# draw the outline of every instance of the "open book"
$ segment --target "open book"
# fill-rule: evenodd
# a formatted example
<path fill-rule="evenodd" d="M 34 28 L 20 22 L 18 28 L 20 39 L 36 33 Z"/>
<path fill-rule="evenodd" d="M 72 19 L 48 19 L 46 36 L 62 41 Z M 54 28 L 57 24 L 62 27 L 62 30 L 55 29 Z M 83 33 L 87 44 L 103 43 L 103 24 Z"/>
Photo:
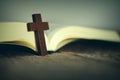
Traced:
<path fill-rule="evenodd" d="M 57 27 L 56 25 L 56 28 L 52 28 L 51 29 L 52 25 L 48 25 L 50 26 L 50 30 L 46 31 L 45 32 L 45 38 L 48 52 L 49 51 L 55 51 L 62 47 L 63 46 L 73 41 L 80 39 L 87 39 L 100 40 L 116 42 L 120 42 L 120 37 L 118 33 L 116 31 L 112 30 L 107 30 L 91 28 L 79 26 L 69 26 Z M 18 22 L 1 22 L 0 25 L 0 44 L 9 44 L 20 45 L 25 46 L 34 50 L 36 50 L 35 43 L 34 32 L 28 32 L 27 29 L 26 23 Z"/>

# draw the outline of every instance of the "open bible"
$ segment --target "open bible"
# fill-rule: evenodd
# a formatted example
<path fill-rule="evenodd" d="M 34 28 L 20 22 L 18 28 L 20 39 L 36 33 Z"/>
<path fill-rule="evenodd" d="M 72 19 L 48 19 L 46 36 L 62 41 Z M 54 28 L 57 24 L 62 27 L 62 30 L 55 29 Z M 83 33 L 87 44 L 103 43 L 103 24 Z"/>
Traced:
<path fill-rule="evenodd" d="M 98 29 L 94 28 L 79 26 L 65 26 L 57 27 L 57 26 L 56 24 L 56 28 L 52 27 L 52 25 L 50 25 L 50 30 L 46 31 L 45 32 L 45 39 L 48 52 L 49 51 L 55 51 L 59 49 L 65 45 L 76 40 L 81 39 L 82 39 L 99 40 L 115 42 L 120 42 L 120 37 L 118 33 L 116 32 L 118 31 L 112 30 Z M 26 23 L 20 22 L 1 22 L 0 25 L 0 44 L 8 44 L 24 46 L 30 48 L 34 50 L 36 50 L 35 43 L 34 32 L 28 32 L 27 29 Z"/>

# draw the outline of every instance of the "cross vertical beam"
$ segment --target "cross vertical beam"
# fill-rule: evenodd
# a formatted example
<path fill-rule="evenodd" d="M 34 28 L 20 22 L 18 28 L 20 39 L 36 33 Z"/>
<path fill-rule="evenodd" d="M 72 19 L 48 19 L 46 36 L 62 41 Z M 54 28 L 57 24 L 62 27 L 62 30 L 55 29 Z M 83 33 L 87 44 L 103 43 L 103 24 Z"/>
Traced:
<path fill-rule="evenodd" d="M 45 30 L 49 29 L 48 24 L 48 22 L 42 22 L 41 15 L 39 14 L 34 14 L 32 15 L 33 21 L 33 23 L 27 23 L 27 27 L 28 31 L 34 31 L 35 36 L 36 46 L 38 53 L 38 55 L 45 56 L 43 55 L 47 55 L 47 50 L 45 40 L 44 34 L 44 30 Z"/>

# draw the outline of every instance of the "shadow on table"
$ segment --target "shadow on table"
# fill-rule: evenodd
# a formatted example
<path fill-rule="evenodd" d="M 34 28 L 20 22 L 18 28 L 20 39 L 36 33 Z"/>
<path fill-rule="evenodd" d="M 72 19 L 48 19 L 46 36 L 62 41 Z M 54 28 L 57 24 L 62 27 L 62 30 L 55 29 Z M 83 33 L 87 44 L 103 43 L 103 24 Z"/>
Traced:
<path fill-rule="evenodd" d="M 99 40 L 91 40 L 81 39 L 76 41 L 75 41 L 66 45 L 60 49 L 58 50 L 61 51 L 66 51 L 77 52 L 81 53 L 79 52 L 88 52 L 101 51 L 105 52 L 106 51 L 116 52 L 120 52 L 120 43 L 116 42 L 101 41 Z"/>
<path fill-rule="evenodd" d="M 29 48 L 22 46 L 11 44 L 0 44 L 0 56 L 5 56 L 9 57 L 16 56 L 24 56 L 31 55 L 35 55 L 38 53 Z"/>

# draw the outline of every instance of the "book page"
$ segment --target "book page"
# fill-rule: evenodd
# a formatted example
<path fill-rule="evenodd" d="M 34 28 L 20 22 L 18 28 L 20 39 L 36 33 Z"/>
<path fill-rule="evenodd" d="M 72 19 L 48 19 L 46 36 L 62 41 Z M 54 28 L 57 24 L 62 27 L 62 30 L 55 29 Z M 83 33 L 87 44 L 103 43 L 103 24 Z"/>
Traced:
<path fill-rule="evenodd" d="M 81 26 L 67 26 L 52 24 L 49 25 L 50 29 L 45 31 L 45 38 L 48 52 L 49 51 L 55 51 L 57 50 L 66 44 L 67 44 L 78 39 L 88 39 L 103 40 L 107 41 L 120 42 L 120 38 L 116 31 L 112 30 L 105 30 L 101 29 L 89 28 Z M 34 49 L 32 50 L 36 50 L 35 43 L 34 31 L 28 32 L 27 29 L 26 23 L 18 22 L 4 22 L 0 23 L 0 44 L 1 42 L 19 45 L 21 45 Z"/>
<path fill-rule="evenodd" d="M 34 50 L 36 50 L 35 43 L 34 31 L 28 32 L 27 28 L 26 23 L 18 22 L 3 22 L 1 23 L 0 24 L 0 42 L 8 43 L 12 44 L 21 45 L 31 48 Z M 46 35 L 45 36 L 46 43 L 48 46 L 48 43 Z"/>
<path fill-rule="evenodd" d="M 112 30 L 105 30 L 101 29 L 89 28 L 81 26 L 67 26 L 60 28 L 56 29 L 52 32 L 49 34 L 50 40 L 50 44 L 49 44 L 51 48 L 51 50 L 55 50 L 54 51 L 60 48 L 66 44 L 67 44 L 78 39 L 87 39 L 100 40 L 109 41 L 116 42 L 120 42 L 120 37 L 116 31 Z"/>

